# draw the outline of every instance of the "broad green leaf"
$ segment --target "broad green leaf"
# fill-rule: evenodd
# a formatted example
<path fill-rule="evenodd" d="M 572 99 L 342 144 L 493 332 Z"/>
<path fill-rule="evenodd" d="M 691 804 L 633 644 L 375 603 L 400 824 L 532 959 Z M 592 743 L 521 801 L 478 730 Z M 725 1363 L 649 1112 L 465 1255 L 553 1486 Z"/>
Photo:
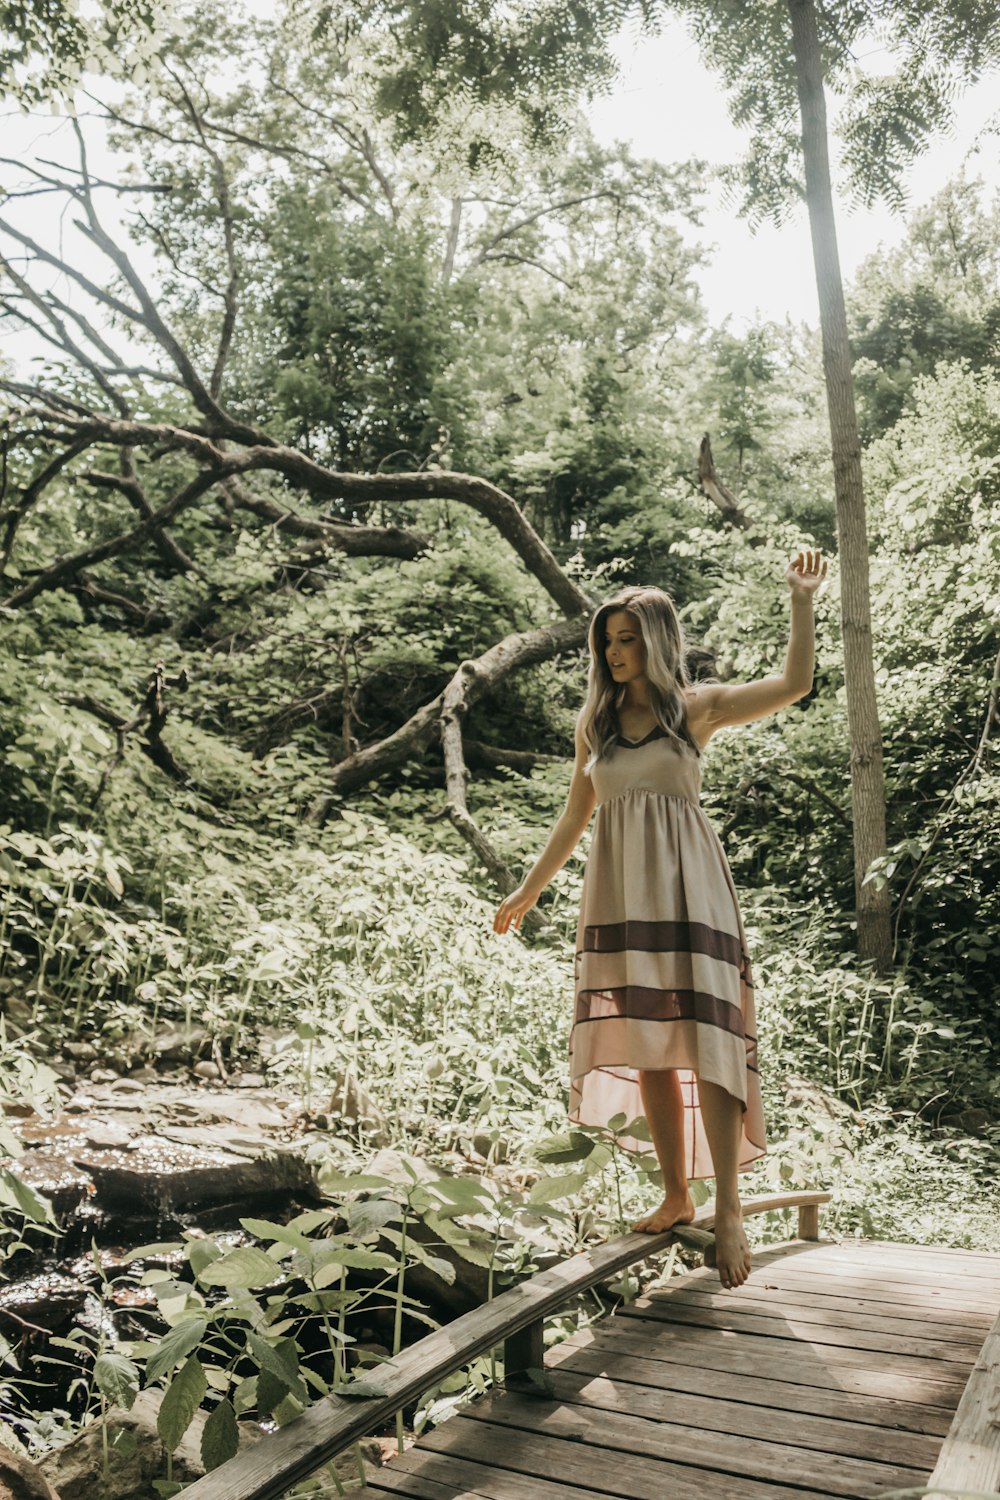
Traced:
<path fill-rule="evenodd" d="M 315 1242 L 309 1239 L 306 1235 L 290 1226 L 285 1226 L 269 1221 L 252 1218 L 241 1218 L 239 1222 L 246 1231 L 258 1238 L 272 1241 L 306 1251 L 310 1250 Z"/>
<path fill-rule="evenodd" d="M 180 1360 L 186 1358 L 203 1339 L 208 1327 L 208 1317 L 201 1315 L 190 1315 L 181 1319 L 159 1342 L 154 1353 L 145 1364 L 145 1385 L 149 1386 L 162 1376 L 173 1370 Z"/>
<path fill-rule="evenodd" d="M 139 1371 L 137 1366 L 123 1355 L 111 1351 L 99 1355 L 94 1364 L 94 1380 L 101 1394 L 127 1410 L 131 1408 L 139 1391 Z"/>
<path fill-rule="evenodd" d="M 238 1450 L 239 1442 L 238 1426 L 234 1407 L 228 1399 L 222 1399 L 209 1414 L 202 1434 L 201 1455 L 206 1470 L 210 1471 L 234 1456 Z"/>
<path fill-rule="evenodd" d="M 198 1275 L 199 1281 L 205 1285 L 230 1288 L 259 1289 L 273 1282 L 284 1274 L 281 1267 L 270 1257 L 256 1246 L 244 1246 L 229 1252 L 202 1269 Z"/>
<path fill-rule="evenodd" d="M 54 1222 L 51 1204 L 14 1173 L 6 1169 L 0 1169 L 0 1196 L 5 1198 L 27 1218 L 37 1223 Z"/>
<path fill-rule="evenodd" d="M 354 1175 L 344 1174 L 331 1165 L 320 1164 L 317 1173 L 322 1192 L 326 1195 L 332 1197 L 351 1192 L 395 1186 L 391 1179 L 379 1176 L 359 1174 Z"/>
<path fill-rule="evenodd" d="M 588 1180 L 588 1173 L 573 1173 L 554 1176 L 544 1176 L 535 1183 L 528 1193 L 528 1204 L 543 1204 L 559 1200 L 573 1195 L 578 1192 Z"/>
<path fill-rule="evenodd" d="M 214 1241 L 210 1239 L 196 1239 L 188 1242 L 185 1247 L 187 1259 L 196 1277 L 200 1277 L 206 1267 L 221 1258 L 224 1253 L 223 1249 Z"/>
<path fill-rule="evenodd" d="M 157 1415 L 157 1430 L 168 1452 L 176 1451 L 207 1390 L 207 1384 L 204 1373 L 196 1356 L 192 1355 L 176 1374 L 168 1386 Z"/>
<path fill-rule="evenodd" d="M 183 1242 L 164 1242 L 155 1244 L 137 1247 L 126 1254 L 122 1259 L 122 1264 L 128 1265 L 142 1259 L 149 1258 L 183 1250 L 185 1247 Z"/>

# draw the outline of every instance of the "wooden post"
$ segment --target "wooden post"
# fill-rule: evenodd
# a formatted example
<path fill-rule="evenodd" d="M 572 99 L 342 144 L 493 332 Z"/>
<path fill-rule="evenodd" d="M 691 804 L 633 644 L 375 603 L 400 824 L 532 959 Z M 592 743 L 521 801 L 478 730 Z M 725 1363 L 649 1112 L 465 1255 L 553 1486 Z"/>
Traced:
<path fill-rule="evenodd" d="M 543 1370 L 544 1363 L 543 1320 L 539 1319 L 528 1324 L 507 1338 L 504 1343 L 504 1386 L 510 1385 L 513 1380 L 518 1381 L 528 1369 Z"/>
<path fill-rule="evenodd" d="M 799 1240 L 817 1241 L 819 1237 L 819 1204 L 805 1204 L 798 1207 L 798 1236 Z"/>

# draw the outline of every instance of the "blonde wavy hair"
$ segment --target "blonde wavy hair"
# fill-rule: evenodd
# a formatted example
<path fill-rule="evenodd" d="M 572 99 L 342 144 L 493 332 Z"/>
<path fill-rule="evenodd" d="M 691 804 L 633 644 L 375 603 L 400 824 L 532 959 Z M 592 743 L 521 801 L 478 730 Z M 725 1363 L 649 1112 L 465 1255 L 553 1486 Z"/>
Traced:
<path fill-rule="evenodd" d="M 624 609 L 636 618 L 645 647 L 645 668 L 650 706 L 660 727 L 678 748 L 689 747 L 698 757 L 702 753 L 689 728 L 683 691 L 692 685 L 685 664 L 688 642 L 672 599 L 657 587 L 634 586 L 625 588 L 598 608 L 592 618 L 588 634 L 590 653 L 587 693 L 578 721 L 590 755 L 583 769 L 589 775 L 598 761 L 610 755 L 621 736 L 617 713 L 625 694 L 625 686 L 616 683 L 607 663 L 605 652 L 606 621 L 611 613 Z"/>

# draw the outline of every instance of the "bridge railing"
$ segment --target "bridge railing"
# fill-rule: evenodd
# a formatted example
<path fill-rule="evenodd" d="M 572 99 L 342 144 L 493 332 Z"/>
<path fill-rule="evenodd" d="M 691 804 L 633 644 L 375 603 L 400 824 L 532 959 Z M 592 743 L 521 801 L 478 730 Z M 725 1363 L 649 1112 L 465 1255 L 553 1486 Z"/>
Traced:
<path fill-rule="evenodd" d="M 320 1400 L 287 1425 L 265 1437 L 182 1490 L 176 1500 L 274 1500 L 361 1438 L 384 1425 L 400 1410 L 479 1355 L 504 1343 L 504 1382 L 524 1371 L 543 1368 L 543 1320 L 572 1298 L 639 1261 L 668 1249 L 677 1240 L 703 1251 L 713 1244 L 714 1211 L 710 1205 L 696 1211 L 693 1223 L 658 1234 L 632 1232 L 578 1254 L 515 1285 L 488 1302 L 438 1329 L 370 1372 L 385 1394 L 361 1401 L 333 1394 Z M 799 1239 L 816 1240 L 819 1233 L 819 1207 L 832 1197 L 826 1191 L 762 1195 L 743 1200 L 743 1217 L 796 1207 Z"/>

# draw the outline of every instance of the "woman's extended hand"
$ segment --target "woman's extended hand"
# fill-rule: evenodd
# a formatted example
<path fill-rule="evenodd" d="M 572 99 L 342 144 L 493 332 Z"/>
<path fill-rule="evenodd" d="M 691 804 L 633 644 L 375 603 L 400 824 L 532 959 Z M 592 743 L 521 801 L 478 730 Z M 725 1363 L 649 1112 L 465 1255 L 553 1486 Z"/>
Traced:
<path fill-rule="evenodd" d="M 793 562 L 789 564 L 784 577 L 791 588 L 793 596 L 808 597 L 817 591 L 827 574 L 827 564 L 820 551 L 801 551 Z"/>
<path fill-rule="evenodd" d="M 494 932 L 505 933 L 513 921 L 516 928 L 520 928 L 522 917 L 536 902 L 540 892 L 532 892 L 523 884 L 505 898 L 498 909 L 494 921 Z"/>

